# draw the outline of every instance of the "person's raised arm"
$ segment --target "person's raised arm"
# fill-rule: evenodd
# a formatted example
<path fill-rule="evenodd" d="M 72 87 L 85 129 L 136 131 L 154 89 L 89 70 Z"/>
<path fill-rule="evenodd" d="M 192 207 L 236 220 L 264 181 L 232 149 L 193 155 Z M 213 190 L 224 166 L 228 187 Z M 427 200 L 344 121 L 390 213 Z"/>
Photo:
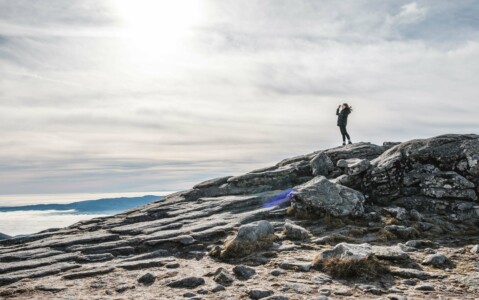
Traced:
<path fill-rule="evenodd" d="M 339 115 L 339 110 L 340 112 L 341 105 L 339 105 L 336 112 L 336 115 Z"/>

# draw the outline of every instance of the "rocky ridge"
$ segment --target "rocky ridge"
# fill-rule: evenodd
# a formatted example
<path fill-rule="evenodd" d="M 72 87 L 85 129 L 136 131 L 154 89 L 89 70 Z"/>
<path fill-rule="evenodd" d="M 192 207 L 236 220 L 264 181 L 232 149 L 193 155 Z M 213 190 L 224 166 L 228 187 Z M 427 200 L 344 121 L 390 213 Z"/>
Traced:
<path fill-rule="evenodd" d="M 214 179 L 198 184 L 191 189 L 170 195 L 164 199 L 117 215 L 80 222 L 66 228 L 49 230 L 25 237 L 0 241 L 0 297 L 24 299 L 105 299 L 117 297 L 140 299 L 335 299 L 351 297 L 374 299 L 474 298 L 479 292 L 479 229 L 479 135 L 444 135 L 401 143 L 386 143 L 381 146 L 361 143 L 320 151 L 284 160 L 273 166 L 240 175 Z"/>

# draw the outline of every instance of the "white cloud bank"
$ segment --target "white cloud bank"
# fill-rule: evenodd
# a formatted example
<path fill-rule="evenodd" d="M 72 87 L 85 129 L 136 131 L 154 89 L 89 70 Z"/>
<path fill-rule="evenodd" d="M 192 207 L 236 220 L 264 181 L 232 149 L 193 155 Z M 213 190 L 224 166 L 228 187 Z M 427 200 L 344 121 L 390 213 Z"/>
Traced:
<path fill-rule="evenodd" d="M 0 178 L 0 194 L 96 192 L 115 192 L 186 189 L 200 180 L 216 176 L 236 174 L 273 163 L 283 158 L 337 145 L 341 141 L 334 114 L 335 107 L 346 100 L 356 108 L 349 121 L 349 130 L 353 140 L 380 143 L 386 140 L 404 140 L 446 133 L 475 133 L 479 125 L 477 93 L 479 84 L 479 4 L 474 1 L 315 1 L 309 0 L 195 1 L 195 17 L 187 15 L 188 1 L 169 7 L 162 1 L 140 1 L 130 15 L 112 0 L 90 1 L 0 1 Z M 168 11 L 178 18 L 156 18 L 155 11 L 164 16 Z"/>

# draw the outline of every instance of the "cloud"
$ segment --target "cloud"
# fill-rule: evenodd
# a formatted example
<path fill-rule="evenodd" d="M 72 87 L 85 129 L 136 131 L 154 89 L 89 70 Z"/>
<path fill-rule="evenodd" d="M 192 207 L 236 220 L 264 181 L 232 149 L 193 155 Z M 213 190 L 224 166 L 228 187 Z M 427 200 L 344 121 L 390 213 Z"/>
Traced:
<path fill-rule="evenodd" d="M 478 20 L 479 6 L 473 1 L 454 3 L 447 1 L 312 1 L 306 0 L 202 1 L 204 18 L 173 42 L 151 28 L 139 39 L 131 38 L 124 31 L 124 23 L 115 10 L 115 1 L 52 1 L 48 3 L 0 0 L 0 128 L 2 135 L 0 143 L 1 193 L 101 192 L 106 191 L 176 190 L 188 188 L 199 181 L 212 177 L 237 174 L 268 165 L 287 157 L 337 145 L 340 140 L 334 113 L 337 103 L 348 101 L 355 107 L 348 128 L 354 141 L 404 140 L 449 132 L 472 132 L 479 124 L 474 112 L 479 109 L 476 99 L 479 67 Z"/>

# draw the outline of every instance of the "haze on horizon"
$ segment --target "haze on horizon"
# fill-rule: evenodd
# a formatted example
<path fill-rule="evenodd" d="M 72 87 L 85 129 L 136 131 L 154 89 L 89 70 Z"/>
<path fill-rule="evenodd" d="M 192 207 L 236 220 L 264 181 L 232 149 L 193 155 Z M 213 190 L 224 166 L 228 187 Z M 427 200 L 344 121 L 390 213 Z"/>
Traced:
<path fill-rule="evenodd" d="M 347 126 L 354 142 L 367 141 L 380 144 L 384 141 L 402 141 L 448 133 L 477 133 L 479 104 L 479 2 L 471 0 L 457 1 L 435 0 L 421 1 L 348 0 L 344 1 L 283 0 L 177 0 L 173 1 L 137 0 L 50 0 L 46 1 L 0 0 L 0 195 L 17 194 L 130 192 L 186 189 L 202 180 L 220 176 L 238 174 L 269 165 L 285 158 L 339 145 L 341 141 L 334 110 L 340 102 L 348 102 L 355 108 Z"/>

